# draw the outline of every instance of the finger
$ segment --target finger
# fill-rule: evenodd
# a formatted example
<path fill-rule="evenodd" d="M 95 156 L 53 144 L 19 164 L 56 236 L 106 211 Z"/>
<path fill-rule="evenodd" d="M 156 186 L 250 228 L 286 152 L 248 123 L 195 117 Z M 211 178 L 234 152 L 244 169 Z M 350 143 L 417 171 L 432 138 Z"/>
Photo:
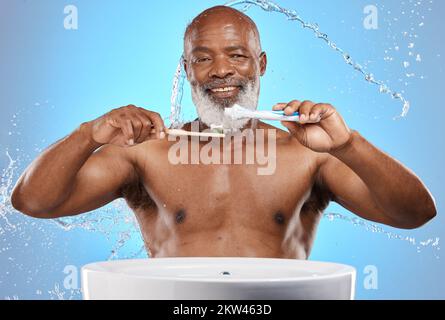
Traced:
<path fill-rule="evenodd" d="M 147 110 L 143 108 L 139 108 L 140 111 L 147 115 L 152 123 L 156 137 L 161 139 L 165 137 L 166 128 L 163 120 L 159 113 Z"/>
<path fill-rule="evenodd" d="M 134 142 L 138 141 L 142 131 L 143 125 L 143 123 L 136 113 L 131 116 L 131 121 L 133 126 L 134 134 Z"/>
<path fill-rule="evenodd" d="M 152 123 L 150 119 L 143 113 L 138 113 L 137 116 L 140 120 L 142 124 L 141 132 L 137 140 L 139 143 L 144 141 L 150 136 L 152 128 Z"/>
<path fill-rule="evenodd" d="M 154 112 L 150 112 L 150 120 L 151 120 L 154 127 L 156 133 L 156 137 L 159 139 L 161 139 L 165 137 L 165 126 L 163 121 L 159 113 Z"/>
<path fill-rule="evenodd" d="M 310 111 L 314 105 L 314 104 L 312 101 L 306 100 L 302 102 L 298 109 L 298 111 L 300 114 L 300 123 L 304 123 L 308 121 Z"/>
<path fill-rule="evenodd" d="M 128 144 L 128 142 L 130 139 L 131 135 L 129 131 L 128 132 L 128 128 L 125 123 L 125 120 L 121 118 L 114 118 L 110 120 L 110 123 L 113 127 L 118 128 L 119 128 L 122 133 L 124 137 L 124 139 Z"/>
<path fill-rule="evenodd" d="M 321 118 L 324 113 L 328 110 L 328 106 L 327 104 L 319 103 L 320 104 L 315 104 L 312 108 L 309 113 L 309 121 L 314 122 L 320 121 Z"/>
<path fill-rule="evenodd" d="M 272 108 L 272 110 L 277 110 L 275 111 L 283 110 L 287 105 L 287 103 L 279 103 L 275 104 Z"/>
<path fill-rule="evenodd" d="M 107 123 L 113 127 L 116 128 L 120 128 L 119 122 L 115 119 L 111 117 L 108 117 L 106 121 L 106 123 Z"/>
<path fill-rule="evenodd" d="M 293 100 L 287 104 L 284 109 L 284 113 L 287 115 L 291 115 L 296 112 L 297 112 L 301 104 L 302 103 L 298 100 Z"/>
<path fill-rule="evenodd" d="M 301 143 L 306 146 L 307 144 L 306 131 L 303 125 L 300 124 L 294 121 L 281 121 L 282 125 L 286 127 L 289 130 L 291 134 L 297 138 L 300 142 Z"/>
<path fill-rule="evenodd" d="M 125 128 L 124 133 L 126 137 L 127 142 L 129 145 L 133 145 L 134 143 L 134 132 L 131 119 L 127 118 L 126 118 L 122 120 L 123 126 Z"/>
<path fill-rule="evenodd" d="M 127 106 L 127 109 L 125 114 L 121 114 L 121 119 L 124 119 L 124 125 L 126 129 L 130 136 L 130 138 L 126 140 L 128 140 L 133 139 L 133 143 L 138 140 L 139 137 L 141 133 L 143 124 L 143 121 L 138 117 L 137 112 L 135 112 Z M 129 126 L 128 121 L 129 120 L 131 124 L 131 126 Z M 135 108 L 137 107 L 132 107 Z"/>
<path fill-rule="evenodd" d="M 282 125 L 288 129 L 292 134 L 298 130 L 297 126 L 296 128 L 297 123 L 292 121 L 293 122 L 289 121 L 281 121 Z"/>

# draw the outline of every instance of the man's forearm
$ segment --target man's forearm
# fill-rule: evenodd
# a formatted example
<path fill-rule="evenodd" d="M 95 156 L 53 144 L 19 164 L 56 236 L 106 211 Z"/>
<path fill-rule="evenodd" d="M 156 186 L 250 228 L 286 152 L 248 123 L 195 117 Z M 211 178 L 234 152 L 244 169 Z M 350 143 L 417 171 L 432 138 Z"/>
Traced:
<path fill-rule="evenodd" d="M 75 180 L 76 175 L 82 166 L 89 157 L 100 145 L 92 140 L 89 131 L 88 123 L 83 123 L 72 133 L 49 147 L 37 158 L 32 162 L 19 179 L 13 191 L 11 199 L 13 206 L 17 209 L 22 211 L 37 212 L 48 210 L 55 207 L 64 201 L 69 194 Z"/>
<path fill-rule="evenodd" d="M 413 172 L 391 157 L 378 149 L 361 136 L 357 131 L 352 131 L 352 138 L 349 143 L 331 153 L 333 155 L 349 167 L 363 180 L 379 206 L 390 217 L 396 221 L 415 221 L 434 216 L 436 212 L 434 201 L 429 192 L 420 180 Z"/>

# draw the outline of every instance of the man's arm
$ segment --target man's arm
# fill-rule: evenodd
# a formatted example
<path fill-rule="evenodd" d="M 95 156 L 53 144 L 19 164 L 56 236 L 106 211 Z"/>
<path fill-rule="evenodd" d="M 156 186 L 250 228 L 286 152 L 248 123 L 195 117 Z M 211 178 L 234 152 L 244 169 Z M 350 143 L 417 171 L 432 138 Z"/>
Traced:
<path fill-rule="evenodd" d="M 19 179 L 12 193 L 11 200 L 13 207 L 30 216 L 42 218 L 52 218 L 77 214 L 95 209 L 121 196 L 121 187 L 136 180 L 136 173 L 133 163 L 132 148 L 125 148 L 131 145 L 137 144 L 151 138 L 161 138 L 164 130 L 164 125 L 160 114 L 130 105 L 115 109 L 92 121 L 84 123 L 71 134 L 51 146 L 32 162 Z"/>
<path fill-rule="evenodd" d="M 357 131 L 353 131 L 349 142 L 338 149 L 330 152 L 321 166 L 319 174 L 319 182 L 330 190 L 335 196 L 334 200 L 349 210 L 366 219 L 404 229 L 413 229 L 421 226 L 436 216 L 436 209 L 433 197 L 421 181 L 413 172 L 391 157 L 378 149 L 361 136 Z"/>
<path fill-rule="evenodd" d="M 294 100 L 288 103 L 279 103 L 274 106 L 273 110 L 282 110 L 289 115 L 299 111 L 300 115 L 298 122 L 281 122 L 301 144 L 314 151 L 324 154 L 325 159 L 320 168 L 317 180 L 334 194 L 336 201 L 353 212 L 367 219 L 387 224 L 395 227 L 409 229 L 419 227 L 437 215 L 434 200 L 429 192 L 417 176 L 400 163 L 376 148 L 362 137 L 355 131 L 351 131 L 344 120 L 332 105 L 324 103 L 314 103 L 308 100 L 302 101 Z"/>
<path fill-rule="evenodd" d="M 43 152 L 27 169 L 18 181 L 13 191 L 11 199 L 13 205 L 17 210 L 34 217 L 43 218 L 54 218 L 69 215 L 73 215 L 93 210 L 112 201 L 120 196 L 119 191 L 121 186 L 132 181 L 134 174 L 134 169 L 125 148 L 113 145 L 107 145 L 101 146 L 94 142 L 85 127 L 88 124 L 82 124 L 78 129 Z M 101 148 L 94 152 L 99 147 Z"/>

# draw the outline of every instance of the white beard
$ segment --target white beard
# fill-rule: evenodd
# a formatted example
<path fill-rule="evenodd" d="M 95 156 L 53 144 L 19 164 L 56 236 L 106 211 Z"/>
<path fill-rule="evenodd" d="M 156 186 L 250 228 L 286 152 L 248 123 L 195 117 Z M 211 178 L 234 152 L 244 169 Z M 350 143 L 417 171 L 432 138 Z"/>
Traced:
<path fill-rule="evenodd" d="M 246 125 L 250 119 L 243 119 L 233 120 L 224 115 L 224 108 L 214 103 L 204 90 L 197 85 L 192 86 L 192 100 L 196 107 L 199 119 L 210 128 L 213 126 L 221 126 L 225 129 L 233 131 L 238 131 Z M 259 80 L 258 78 L 254 81 L 249 81 L 246 86 L 244 92 L 240 92 L 238 99 L 236 103 L 250 110 L 256 110 L 257 108 L 259 93 Z"/>

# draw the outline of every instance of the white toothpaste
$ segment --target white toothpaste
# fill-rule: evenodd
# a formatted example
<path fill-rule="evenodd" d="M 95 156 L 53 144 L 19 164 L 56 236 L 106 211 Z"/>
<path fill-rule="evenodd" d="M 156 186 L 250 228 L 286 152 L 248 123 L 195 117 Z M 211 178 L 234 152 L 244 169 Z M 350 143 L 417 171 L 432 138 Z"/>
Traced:
<path fill-rule="evenodd" d="M 230 108 L 225 108 L 224 114 L 229 118 L 234 120 L 239 119 L 246 119 L 246 118 L 267 120 L 286 121 L 299 121 L 299 114 L 300 113 L 296 112 L 290 115 L 286 115 L 283 110 L 277 111 L 265 111 L 251 110 L 243 107 L 237 104 Z M 320 121 L 320 118 L 315 121 L 307 121 L 307 123 L 316 123 Z"/>

